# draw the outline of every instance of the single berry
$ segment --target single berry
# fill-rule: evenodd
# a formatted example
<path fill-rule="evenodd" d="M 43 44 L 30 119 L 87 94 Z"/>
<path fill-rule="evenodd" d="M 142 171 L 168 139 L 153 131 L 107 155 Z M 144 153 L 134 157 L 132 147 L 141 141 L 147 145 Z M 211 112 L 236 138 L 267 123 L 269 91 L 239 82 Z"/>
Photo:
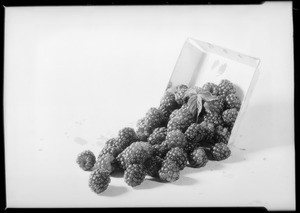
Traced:
<path fill-rule="evenodd" d="M 215 132 L 214 139 L 215 143 L 220 143 L 220 142 L 225 144 L 229 144 L 228 143 L 231 133 L 227 127 L 224 127 L 220 125 L 215 128 Z"/>
<path fill-rule="evenodd" d="M 211 142 L 211 140 L 212 140 L 214 136 L 215 130 L 214 124 L 206 121 L 204 121 L 200 123 L 201 128 L 201 132 L 203 135 L 203 140 L 207 142 Z"/>
<path fill-rule="evenodd" d="M 98 158 L 106 154 L 110 154 L 115 157 L 124 150 L 122 149 L 118 146 L 114 146 L 107 144 L 101 149 L 101 150 L 98 156 Z"/>
<path fill-rule="evenodd" d="M 223 112 L 222 117 L 225 123 L 230 126 L 233 126 L 238 115 L 238 110 L 235 108 L 231 108 L 233 109 L 228 109 Z"/>
<path fill-rule="evenodd" d="M 107 172 L 112 173 L 115 169 L 114 160 L 115 162 L 115 157 L 112 155 L 107 153 L 107 154 L 102 155 L 100 158 L 98 158 L 96 162 L 94 167 L 97 168 L 102 169 L 100 170 L 109 171 Z"/>
<path fill-rule="evenodd" d="M 206 153 L 204 149 L 200 147 L 199 147 L 195 149 L 189 154 L 188 155 L 188 161 L 190 166 L 196 168 L 204 167 L 208 161 L 208 159 Z"/>
<path fill-rule="evenodd" d="M 165 139 L 167 134 L 167 128 L 165 127 L 161 127 L 154 129 L 153 133 L 148 137 L 148 141 L 151 145 L 158 144 L 162 143 Z"/>
<path fill-rule="evenodd" d="M 165 117 L 168 118 L 172 112 L 174 110 L 178 108 L 179 108 L 179 106 L 175 99 L 175 95 L 173 93 L 169 92 L 166 91 L 163 97 L 160 102 L 158 109 L 162 111 Z"/>
<path fill-rule="evenodd" d="M 96 161 L 96 158 L 93 152 L 89 150 L 87 150 L 82 152 L 77 156 L 77 157 L 76 161 L 80 168 L 84 170 L 85 171 L 90 171 L 93 167 Z"/>
<path fill-rule="evenodd" d="M 120 149 L 125 149 L 127 147 L 132 143 L 137 141 L 138 139 L 136 133 L 134 129 L 130 127 L 126 127 L 122 129 L 118 132 L 117 145 L 122 148 Z"/>
<path fill-rule="evenodd" d="M 144 118 L 139 125 L 139 128 L 142 128 L 144 131 L 146 133 L 144 134 L 149 136 L 152 133 L 155 128 L 160 127 L 161 127 L 166 123 L 167 119 L 164 115 L 162 111 L 154 107 L 151 107 L 147 112 Z"/>
<path fill-rule="evenodd" d="M 176 102 L 180 105 L 182 105 L 186 102 L 185 98 L 185 94 L 188 89 L 188 86 L 183 84 L 176 86 L 175 89 L 175 93 L 174 91 L 175 97 Z"/>
<path fill-rule="evenodd" d="M 162 166 L 160 170 L 159 171 L 159 177 L 162 181 L 169 182 L 173 182 L 179 179 L 180 175 L 180 170 L 176 163 L 172 161 L 168 160 L 164 160 L 162 163 Z"/>
<path fill-rule="evenodd" d="M 146 174 L 152 177 L 156 177 L 155 178 L 159 177 L 159 173 L 158 173 L 161 168 L 163 160 L 163 159 L 157 156 L 154 156 L 145 161 L 145 164 Z"/>
<path fill-rule="evenodd" d="M 96 169 L 90 174 L 89 179 L 89 186 L 93 192 L 97 193 L 95 194 L 99 194 L 101 193 L 107 189 L 109 184 L 111 180 L 110 177 L 110 173 L 107 171 L 102 170 L 100 169 Z"/>
<path fill-rule="evenodd" d="M 236 93 L 236 90 L 233 84 L 233 83 L 226 79 L 223 79 L 218 86 L 219 88 L 219 95 L 225 97 L 230 94 L 232 94 Z"/>
<path fill-rule="evenodd" d="M 167 152 L 167 153 L 165 157 L 166 160 L 170 160 L 176 163 L 180 170 L 183 170 L 187 164 L 187 153 L 182 149 L 184 148 L 175 147 L 171 149 Z"/>
<path fill-rule="evenodd" d="M 230 94 L 228 95 L 227 95 L 225 100 L 226 102 L 226 106 L 228 109 L 235 108 L 239 111 L 239 110 L 241 106 L 241 100 L 235 95 L 237 94 Z"/>
<path fill-rule="evenodd" d="M 214 84 L 215 83 L 207 82 L 209 83 L 205 83 L 202 87 L 202 89 L 209 92 L 213 95 L 217 95 L 216 96 L 219 94 L 219 89 L 218 85 Z"/>
<path fill-rule="evenodd" d="M 206 121 L 206 122 L 214 124 L 215 126 L 220 125 L 224 124 L 223 123 L 222 115 L 214 112 L 212 113 L 208 113 L 204 115 L 204 121 Z"/>
<path fill-rule="evenodd" d="M 140 185 L 144 180 L 146 175 L 145 167 L 139 164 L 130 164 L 126 169 L 124 175 L 125 182 L 130 186 L 133 187 Z"/>
<path fill-rule="evenodd" d="M 190 111 L 186 103 L 181 108 L 177 110 L 175 115 L 175 113 L 170 115 L 171 119 L 169 121 L 167 125 L 167 131 L 179 130 L 183 132 L 185 132 L 188 127 L 193 123 L 196 121 L 196 117 Z"/>
<path fill-rule="evenodd" d="M 184 133 L 187 140 L 187 141 L 192 142 L 197 142 L 202 140 L 203 139 L 203 135 L 201 131 L 201 125 L 197 123 L 192 123 L 185 132 L 186 133 Z"/>
<path fill-rule="evenodd" d="M 206 112 L 211 113 L 218 113 L 218 114 L 222 112 L 223 112 L 225 105 L 225 98 L 219 97 L 218 99 L 210 101 L 206 101 L 203 106 L 204 106 Z"/>
<path fill-rule="evenodd" d="M 214 160 L 219 161 L 227 159 L 230 156 L 231 152 L 227 145 L 223 143 L 215 143 L 210 149 L 206 150 L 206 154 L 207 154 L 209 160 Z"/>
<path fill-rule="evenodd" d="M 169 148 L 178 147 L 183 148 L 187 142 L 185 137 L 184 133 L 183 133 L 179 130 L 176 130 L 168 132 L 166 138 L 165 142 L 168 147 Z"/>
<path fill-rule="evenodd" d="M 147 142 L 134 142 L 118 155 L 116 159 L 124 170 L 131 164 L 142 164 L 149 158 L 153 155 L 153 147 Z"/>

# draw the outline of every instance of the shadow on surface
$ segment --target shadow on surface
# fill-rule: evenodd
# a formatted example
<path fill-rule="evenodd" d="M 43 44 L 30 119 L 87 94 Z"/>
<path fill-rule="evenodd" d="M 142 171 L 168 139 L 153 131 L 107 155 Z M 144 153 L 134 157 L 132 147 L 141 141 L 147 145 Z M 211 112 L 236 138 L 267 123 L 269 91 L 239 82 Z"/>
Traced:
<path fill-rule="evenodd" d="M 127 192 L 128 190 L 128 188 L 124 186 L 119 186 L 109 185 L 107 189 L 107 190 L 100 194 L 100 195 L 105 196 L 112 197 L 119 196 Z"/>

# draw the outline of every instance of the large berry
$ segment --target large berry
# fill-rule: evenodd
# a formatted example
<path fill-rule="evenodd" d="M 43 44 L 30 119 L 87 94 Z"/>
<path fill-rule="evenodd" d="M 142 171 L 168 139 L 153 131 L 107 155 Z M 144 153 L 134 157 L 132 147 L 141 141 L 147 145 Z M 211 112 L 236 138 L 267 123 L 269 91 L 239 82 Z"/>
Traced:
<path fill-rule="evenodd" d="M 163 160 L 163 159 L 158 156 L 154 156 L 145 161 L 145 167 L 147 175 L 148 175 L 152 177 L 158 177 L 159 175 L 159 173 L 158 173 L 161 168 Z"/>
<path fill-rule="evenodd" d="M 166 91 L 163 97 L 160 102 L 160 104 L 158 109 L 162 111 L 165 117 L 169 117 L 173 110 L 177 109 L 179 106 L 175 99 L 175 95 L 173 93 Z"/>
<path fill-rule="evenodd" d="M 237 94 L 229 94 L 228 96 L 227 94 L 225 101 L 226 99 L 226 106 L 228 109 L 235 108 L 238 110 L 240 109 L 241 105 L 241 100 L 235 95 Z"/>
<path fill-rule="evenodd" d="M 127 147 L 132 143 L 138 141 L 136 133 L 134 129 L 130 127 L 126 127 L 122 129 L 118 132 L 118 140 L 117 144 L 121 149 L 125 149 Z"/>
<path fill-rule="evenodd" d="M 165 142 L 168 147 L 168 148 L 179 147 L 183 148 L 187 142 L 185 137 L 184 133 L 183 133 L 179 130 L 176 130 L 168 132 L 166 138 Z"/>
<path fill-rule="evenodd" d="M 125 169 L 131 164 L 143 164 L 147 159 L 153 155 L 153 149 L 151 145 L 147 142 L 134 142 L 118 155 L 117 158 L 116 158 L 119 163 L 123 169 Z"/>
<path fill-rule="evenodd" d="M 147 112 L 144 119 L 141 122 L 139 126 L 139 127 L 144 129 L 145 133 L 149 135 L 148 136 L 152 133 L 155 128 L 160 127 L 165 123 L 167 119 L 164 115 L 162 111 L 154 107 L 151 107 Z"/>
<path fill-rule="evenodd" d="M 214 160 L 219 161 L 227 159 L 230 156 L 231 152 L 227 145 L 223 143 L 215 143 L 210 149 L 206 150 L 207 155 L 209 159 L 210 160 Z"/>
<path fill-rule="evenodd" d="M 187 105 L 185 103 L 178 111 L 177 110 L 175 115 L 174 113 L 174 117 L 171 113 L 170 117 L 172 117 L 169 121 L 167 125 L 167 131 L 179 130 L 183 132 L 185 132 L 188 127 L 193 123 L 194 123 L 196 119 L 195 116 L 190 111 Z"/>
<path fill-rule="evenodd" d="M 115 157 L 113 155 L 106 153 L 108 154 L 105 154 L 98 158 L 95 164 L 95 168 L 98 168 L 102 170 L 109 171 L 107 172 L 111 173 L 116 169 L 115 166 L 114 161 L 115 163 Z"/>
<path fill-rule="evenodd" d="M 77 156 L 77 157 L 76 161 L 80 168 L 84 170 L 84 171 L 88 171 L 92 169 L 96 161 L 96 158 L 93 152 L 89 150 L 87 150 L 82 152 Z"/>
<path fill-rule="evenodd" d="M 204 115 L 204 121 L 206 121 L 206 122 L 214 124 L 215 126 L 220 125 L 222 125 L 223 122 L 222 115 L 214 112 L 210 113 L 208 113 Z"/>
<path fill-rule="evenodd" d="M 140 185 L 144 180 L 146 175 L 146 171 L 143 165 L 139 164 L 130 164 L 126 169 L 124 175 L 125 182 L 130 186 L 133 187 Z"/>
<path fill-rule="evenodd" d="M 201 131 L 203 135 L 203 140 L 207 142 L 210 142 L 213 138 L 215 131 L 215 129 L 214 124 L 206 121 L 204 121 L 200 123 L 201 129 Z"/>
<path fill-rule="evenodd" d="M 148 137 L 148 142 L 152 145 L 156 144 L 160 144 L 165 140 L 167 133 L 167 128 L 165 127 L 162 127 L 154 129 L 153 133 Z"/>
<path fill-rule="evenodd" d="M 236 90 L 233 84 L 233 83 L 226 79 L 225 79 L 221 80 L 221 81 L 218 86 L 219 88 L 219 95 L 225 97 L 230 94 L 232 94 L 236 93 Z"/>
<path fill-rule="evenodd" d="M 169 182 L 173 182 L 179 179 L 180 175 L 180 170 L 176 163 L 172 161 L 168 160 L 164 160 L 162 163 L 162 166 L 160 170 L 159 171 L 159 177 L 162 181 Z"/>
<path fill-rule="evenodd" d="M 170 160 L 176 163 L 180 170 L 183 170 L 185 167 L 187 163 L 187 153 L 182 149 L 184 148 L 175 147 L 171 149 L 167 152 L 167 153 L 165 157 L 166 160 Z"/>
<path fill-rule="evenodd" d="M 238 115 L 238 110 L 235 108 L 231 108 L 233 109 L 228 109 L 223 112 L 222 117 L 225 123 L 230 126 L 233 126 Z"/>
<path fill-rule="evenodd" d="M 215 133 L 214 138 L 215 143 L 219 143 L 221 142 L 225 144 L 229 144 L 228 143 L 230 136 L 231 133 L 227 127 L 219 126 L 218 125 L 215 129 Z"/>
<path fill-rule="evenodd" d="M 204 167 L 208 161 L 208 159 L 205 150 L 202 148 L 199 147 L 195 149 L 189 154 L 188 155 L 188 161 L 190 166 L 196 168 Z"/>
<path fill-rule="evenodd" d="M 217 95 L 216 96 L 219 94 L 219 89 L 218 85 L 214 84 L 215 83 L 207 82 L 209 83 L 205 83 L 202 87 L 202 89 L 209 92 L 213 95 Z"/>
<path fill-rule="evenodd" d="M 175 99 L 179 105 L 183 105 L 185 102 L 185 94 L 188 89 L 188 86 L 183 84 L 176 86 L 175 89 Z"/>
<path fill-rule="evenodd" d="M 99 194 L 107 189 L 109 184 L 111 180 L 110 177 L 110 173 L 107 171 L 99 169 L 96 169 L 90 174 L 89 179 L 89 186 L 93 192 Z"/>
<path fill-rule="evenodd" d="M 197 142 L 202 140 L 203 139 L 203 135 L 201 129 L 201 125 L 197 123 L 192 123 L 185 132 L 185 134 L 184 132 L 186 138 L 188 142 Z"/>

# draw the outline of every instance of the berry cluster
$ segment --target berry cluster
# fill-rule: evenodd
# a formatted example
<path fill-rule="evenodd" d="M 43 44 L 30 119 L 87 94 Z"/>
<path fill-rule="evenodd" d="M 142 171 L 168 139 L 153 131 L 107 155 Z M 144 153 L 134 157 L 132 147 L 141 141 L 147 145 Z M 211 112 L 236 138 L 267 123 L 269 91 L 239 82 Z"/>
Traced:
<path fill-rule="evenodd" d="M 233 83 L 226 79 L 217 84 L 209 82 L 200 87 L 189 87 L 186 85 L 180 85 L 168 88 L 162 98 L 158 107 L 153 107 L 148 110 L 144 117 L 138 121 L 136 129 L 129 127 L 125 127 L 119 131 L 117 137 L 109 139 L 101 150 L 97 158 L 91 151 L 87 150 L 79 154 L 77 158 L 78 165 L 85 171 L 92 171 L 89 180 L 89 186 L 95 193 L 99 194 L 107 189 L 111 180 L 110 178 L 113 173 L 117 171 L 123 174 L 124 182 L 129 186 L 134 187 L 140 185 L 145 179 L 148 176 L 158 179 L 163 182 L 172 182 L 178 180 L 180 176 L 180 172 L 187 166 L 195 168 L 200 168 L 205 166 L 209 160 L 218 161 L 227 159 L 232 153 L 227 145 L 236 119 L 241 106 L 241 101 L 236 94 L 236 89 Z"/>

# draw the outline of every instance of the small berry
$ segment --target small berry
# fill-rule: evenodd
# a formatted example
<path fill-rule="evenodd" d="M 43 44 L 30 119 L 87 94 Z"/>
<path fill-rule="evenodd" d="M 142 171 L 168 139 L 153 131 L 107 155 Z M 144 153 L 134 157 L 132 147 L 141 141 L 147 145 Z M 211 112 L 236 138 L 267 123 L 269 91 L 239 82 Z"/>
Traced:
<path fill-rule="evenodd" d="M 130 164 L 126 169 L 124 175 L 125 182 L 130 186 L 133 187 L 140 185 L 144 180 L 146 175 L 145 167 L 139 164 Z"/>
<path fill-rule="evenodd" d="M 219 161 L 227 159 L 230 156 L 231 152 L 227 145 L 223 143 L 216 143 L 208 150 L 206 152 L 207 155 L 210 160 L 214 160 Z"/>
<path fill-rule="evenodd" d="M 183 133 L 179 130 L 176 130 L 168 132 L 166 138 L 165 143 L 168 147 L 170 149 L 174 147 L 179 147 L 183 148 L 187 142 L 185 137 L 184 133 Z"/>
<path fill-rule="evenodd" d="M 154 129 L 153 133 L 148 137 L 148 142 L 152 145 L 156 144 L 160 144 L 165 140 L 167 133 L 167 128 L 165 127 L 162 127 Z"/>
<path fill-rule="evenodd" d="M 184 99 L 185 94 L 188 89 L 188 86 L 183 84 L 176 86 L 175 89 L 175 98 L 176 102 L 180 105 L 183 105 L 185 102 L 185 97 Z"/>
<path fill-rule="evenodd" d="M 90 171 L 93 167 L 96 161 L 96 158 L 93 152 L 89 150 L 87 150 L 82 152 L 77 156 L 77 157 L 76 161 L 80 168 L 84 170 L 85 171 Z"/>
<path fill-rule="evenodd" d="M 172 161 L 168 160 L 164 160 L 162 163 L 162 166 L 160 170 L 159 171 L 159 177 L 162 181 L 169 182 L 173 182 L 179 179 L 180 175 L 180 170 L 176 163 Z"/>
<path fill-rule="evenodd" d="M 200 148 L 197 148 L 192 152 L 188 155 L 188 161 L 190 166 L 196 168 L 204 167 L 208 161 L 208 159 L 206 153 L 204 149 L 199 147 Z"/>
<path fill-rule="evenodd" d="M 238 115 L 238 110 L 235 108 L 231 108 L 233 109 L 228 109 L 223 112 L 222 117 L 225 123 L 230 126 L 233 126 Z"/>
<path fill-rule="evenodd" d="M 219 88 L 219 95 L 225 97 L 230 94 L 232 94 L 236 93 L 236 90 L 233 84 L 233 83 L 226 79 L 223 79 L 218 86 Z"/>
<path fill-rule="evenodd" d="M 167 153 L 165 157 L 165 160 L 170 160 L 176 163 L 180 170 L 183 170 L 185 167 L 187 163 L 187 155 L 185 151 L 181 148 L 177 147 L 173 147 L 175 148 L 170 149 Z"/>
<path fill-rule="evenodd" d="M 95 194 L 99 194 L 101 193 L 107 189 L 110 182 L 111 181 L 109 172 L 100 169 L 96 169 L 90 174 L 89 179 L 89 186 L 93 192 L 97 193 Z"/>
<path fill-rule="evenodd" d="M 228 109 L 235 108 L 238 110 L 240 109 L 241 105 L 241 100 L 234 94 L 229 94 L 228 96 L 227 94 L 225 101 L 226 99 L 226 106 Z"/>

